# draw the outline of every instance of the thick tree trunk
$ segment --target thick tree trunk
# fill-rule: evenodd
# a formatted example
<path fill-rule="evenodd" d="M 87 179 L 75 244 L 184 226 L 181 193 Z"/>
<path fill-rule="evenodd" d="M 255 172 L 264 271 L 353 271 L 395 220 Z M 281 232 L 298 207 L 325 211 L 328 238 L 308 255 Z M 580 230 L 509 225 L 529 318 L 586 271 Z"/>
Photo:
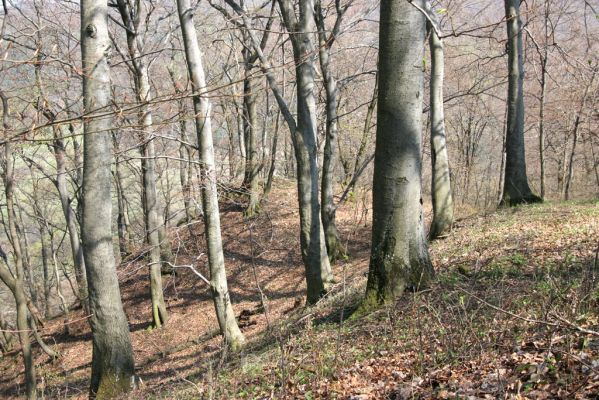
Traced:
<path fill-rule="evenodd" d="M 444 55 L 443 44 L 434 29 L 429 29 L 429 42 L 431 57 L 430 99 L 431 143 L 432 185 L 431 189 L 433 210 L 433 218 L 429 233 L 429 238 L 434 239 L 450 230 L 453 223 L 453 203 L 448 154 L 447 150 L 445 128 L 443 94 L 444 68 Z"/>
<path fill-rule="evenodd" d="M 199 47 L 193 20 L 193 11 L 189 0 L 177 0 L 177 4 L 187 63 L 188 70 L 194 94 L 193 98 L 196 130 L 198 139 L 202 190 L 201 189 L 210 276 L 212 295 L 221 332 L 224 337 L 228 347 L 233 350 L 238 350 L 243 346 L 245 339 L 237 324 L 231 302 L 226 275 L 221 233 L 214 154 L 210 113 L 210 103 L 205 94 L 206 90 L 206 85 L 201 53 Z"/>
<path fill-rule="evenodd" d="M 373 221 L 371 254 L 366 294 L 362 307 L 364 311 L 393 300 L 407 289 L 417 290 L 425 286 L 434 274 L 430 260 L 424 230 L 421 191 L 421 123 L 423 92 L 423 71 L 420 67 L 423 58 L 426 22 L 424 15 L 408 1 L 382 0 L 381 5 L 379 43 L 379 94 L 373 189 Z M 422 9 L 425 0 L 414 0 Z"/>
<path fill-rule="evenodd" d="M 529 186 L 526 169 L 526 164 L 524 134 L 524 114 L 523 83 L 524 76 L 521 23 L 519 9 L 520 0 L 505 0 L 505 6 L 507 26 L 508 46 L 508 87 L 507 110 L 506 155 L 505 173 L 503 194 L 500 204 L 508 206 L 512 206 L 524 203 L 542 202 L 541 198 L 533 194 Z"/>
<path fill-rule="evenodd" d="M 111 137 L 112 117 L 105 115 L 97 115 L 109 109 L 111 98 L 110 75 L 108 55 L 111 46 L 107 26 L 107 2 L 103 0 L 81 0 L 81 43 L 83 68 L 84 124 L 83 210 L 82 229 L 83 248 L 88 280 L 93 344 L 90 397 L 101 399 L 114 398 L 132 389 L 134 381 L 134 362 L 127 318 L 123 310 L 114 257 L 111 228 L 112 214 L 111 177 L 112 145 Z"/>

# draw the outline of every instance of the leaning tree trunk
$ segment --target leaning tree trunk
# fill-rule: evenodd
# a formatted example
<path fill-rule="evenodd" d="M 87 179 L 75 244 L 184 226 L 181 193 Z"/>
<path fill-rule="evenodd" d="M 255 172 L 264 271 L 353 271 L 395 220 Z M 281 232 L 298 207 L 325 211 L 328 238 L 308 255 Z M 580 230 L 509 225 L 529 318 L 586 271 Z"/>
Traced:
<path fill-rule="evenodd" d="M 416 290 L 423 287 L 434 274 L 430 260 L 424 230 L 421 190 L 421 124 L 423 89 L 423 70 L 416 65 L 421 65 L 423 56 L 426 22 L 424 15 L 408 1 L 382 0 L 380 10 L 378 123 L 376 137 L 373 191 L 373 220 L 371 253 L 366 294 L 362 307 L 364 311 L 393 300 L 407 289 Z M 413 0 L 422 9 L 425 0 Z"/>
<path fill-rule="evenodd" d="M 432 188 L 431 187 L 433 211 L 433 218 L 429 233 L 429 238 L 434 239 L 450 230 L 453 222 L 453 205 L 448 154 L 446 144 L 443 95 L 444 67 L 444 56 L 443 43 L 429 22 L 430 29 L 429 42 L 431 57 L 430 102 L 431 137 Z"/>
<path fill-rule="evenodd" d="M 508 46 L 508 87 L 507 110 L 506 155 L 504 186 L 503 194 L 500 204 L 508 206 L 512 206 L 524 203 L 542 202 L 541 198 L 533 194 L 529 186 L 526 169 L 524 133 L 524 114 L 523 83 L 524 75 L 522 47 L 522 34 L 519 10 L 520 0 L 505 0 L 505 6 L 507 26 Z"/>
<path fill-rule="evenodd" d="M 104 113 L 109 110 L 111 103 L 110 73 L 108 56 L 111 45 L 108 33 L 107 20 L 108 5 L 106 0 L 81 0 L 81 44 L 83 69 L 84 125 L 83 212 L 81 229 L 88 282 L 93 343 L 90 397 L 100 399 L 114 398 L 132 389 L 134 378 L 134 362 L 127 318 L 123 310 L 114 257 L 111 226 L 112 215 L 111 177 L 112 145 L 111 136 L 112 118 Z"/>
<path fill-rule="evenodd" d="M 224 259 L 220 222 L 214 154 L 210 114 L 210 103 L 206 94 L 206 85 L 201 53 L 199 47 L 193 20 L 192 8 L 189 0 L 177 0 L 177 4 L 187 63 L 188 70 L 193 90 L 193 100 L 195 115 L 195 122 L 198 139 L 202 187 L 201 191 L 210 275 L 210 284 L 220 330 L 229 348 L 235 351 L 243 346 L 245 339 L 237 324 L 232 306 L 227 282 Z"/>

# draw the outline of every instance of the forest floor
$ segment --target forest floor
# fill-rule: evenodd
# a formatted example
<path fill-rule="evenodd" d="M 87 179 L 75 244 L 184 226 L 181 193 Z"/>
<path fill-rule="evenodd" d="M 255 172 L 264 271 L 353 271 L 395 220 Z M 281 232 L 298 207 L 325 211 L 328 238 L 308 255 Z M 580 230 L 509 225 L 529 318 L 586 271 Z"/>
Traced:
<path fill-rule="evenodd" d="M 548 203 L 500 210 L 484 215 L 471 215 L 458 220 L 451 235 L 431 244 L 430 251 L 438 277 L 430 287 L 418 293 L 407 293 L 397 303 L 361 317 L 352 316 L 364 290 L 368 265 L 371 216 L 368 193 L 353 196 L 338 214 L 338 224 L 350 256 L 333 267 L 337 281 L 329 295 L 313 307 L 304 307 L 305 284 L 298 242 L 298 217 L 294 184 L 281 182 L 256 219 L 243 219 L 240 206 L 226 202 L 222 208 L 223 234 L 231 297 L 243 331 L 248 341 L 245 351 L 229 355 L 223 348 L 207 286 L 188 267 L 177 268 L 177 274 L 164 276 L 165 295 L 171 318 L 163 329 L 149 329 L 150 305 L 147 269 L 139 248 L 118 269 L 126 313 L 129 318 L 137 371 L 142 383 L 129 399 L 263 398 L 288 399 L 529 398 L 596 398 L 599 388 L 599 202 Z M 91 333 L 81 309 L 69 314 L 68 334 L 62 317 L 48 322 L 43 329 L 44 339 L 62 354 L 54 361 L 35 347 L 39 389 L 44 398 L 86 398 L 91 363 Z M 177 266 L 191 265 L 204 275 L 208 275 L 201 222 L 171 230 Z M 24 392 L 22 362 L 16 350 L 0 359 L 0 398 L 16 398 Z"/>

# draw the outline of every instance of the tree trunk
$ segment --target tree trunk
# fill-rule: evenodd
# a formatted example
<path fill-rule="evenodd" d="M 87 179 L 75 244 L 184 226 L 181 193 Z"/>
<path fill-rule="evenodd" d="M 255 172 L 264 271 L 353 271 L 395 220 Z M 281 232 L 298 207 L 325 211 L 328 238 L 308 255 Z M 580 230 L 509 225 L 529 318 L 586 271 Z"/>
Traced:
<path fill-rule="evenodd" d="M 189 0 L 177 0 L 177 4 L 187 63 L 188 70 L 194 94 L 193 99 L 195 115 L 195 122 L 198 139 L 202 187 L 201 191 L 210 275 L 210 283 L 219 326 L 222 334 L 228 347 L 233 350 L 238 350 L 243 346 L 245 339 L 237 324 L 232 306 L 227 283 L 222 242 L 216 179 L 210 115 L 210 104 L 206 94 L 206 85 L 201 54 L 196 34 L 191 6 Z"/>
<path fill-rule="evenodd" d="M 508 206 L 514 206 L 519 204 L 541 202 L 541 198 L 533 194 L 529 186 L 526 169 L 524 133 L 524 109 L 523 88 L 524 70 L 523 65 L 522 34 L 519 8 L 520 0 L 505 0 L 505 7 L 507 25 L 508 76 L 507 121 L 506 144 L 506 159 L 503 195 L 500 204 Z"/>
<path fill-rule="evenodd" d="M 431 57 L 430 97 L 431 145 L 432 183 L 431 189 L 433 210 L 433 218 L 429 233 L 429 238 L 434 239 L 449 231 L 453 223 L 453 203 L 448 154 L 447 150 L 445 128 L 443 94 L 444 70 L 444 56 L 443 43 L 432 26 L 429 35 L 429 42 Z"/>
<path fill-rule="evenodd" d="M 118 141 L 116 136 L 113 132 L 113 144 L 116 149 L 115 170 L 114 174 L 116 191 L 117 193 L 117 227 L 119 246 L 119 251 L 121 256 L 129 254 L 128 248 L 128 244 L 130 240 L 129 227 L 129 219 L 127 214 L 126 199 L 123 184 L 124 178 L 122 172 L 121 160 L 118 154 Z"/>
<path fill-rule="evenodd" d="M 338 93 L 337 80 L 333 74 L 330 62 L 330 50 L 337 32 L 333 32 L 330 38 L 327 38 L 325 27 L 325 18 L 322 11 L 320 0 L 317 0 L 315 13 L 318 30 L 320 66 L 324 82 L 326 97 L 326 131 L 322 170 L 321 193 L 321 215 L 329 262 L 334 262 L 347 254 L 346 250 L 341 242 L 336 224 L 336 207 L 334 203 L 334 194 L 333 190 L 334 180 L 334 172 L 338 159 L 338 117 L 337 113 L 338 101 Z M 342 14 L 337 17 L 339 22 Z"/>
<path fill-rule="evenodd" d="M 16 319 L 19 339 L 24 362 L 27 400 L 36 399 L 37 395 L 36 388 L 36 376 L 31 347 L 31 342 L 29 336 L 28 311 L 29 302 L 26 295 L 24 284 L 24 271 L 21 247 L 17 232 L 14 202 L 14 163 L 12 145 L 8 140 L 4 145 L 4 152 L 2 161 L 3 167 L 3 176 L 7 214 L 8 236 L 13 248 L 15 267 L 15 276 L 13 277 L 8 266 L 8 259 L 4 258 L 6 268 L 0 267 L 0 278 L 12 292 L 15 300 L 17 314 Z M 8 98 L 0 91 L 3 112 L 2 125 L 4 137 L 10 127 L 8 123 L 9 113 Z"/>
<path fill-rule="evenodd" d="M 573 132 L 573 142 L 569 158 L 567 172 L 565 176 L 564 195 L 564 200 L 569 200 L 569 194 L 570 190 L 571 182 L 573 178 L 574 168 L 574 160 L 578 137 L 578 132 L 581 121 L 582 115 L 584 111 L 586 104 L 590 88 L 592 87 L 594 79 L 596 74 L 596 70 L 594 70 L 589 83 L 586 87 L 583 96 L 581 100 L 580 106 L 575 119 L 572 134 Z"/>
<path fill-rule="evenodd" d="M 244 212 L 245 217 L 252 217 L 259 212 L 259 176 L 260 166 L 258 160 L 258 145 L 257 140 L 258 120 L 256 103 L 257 97 L 255 90 L 255 80 L 251 75 L 251 64 L 249 64 L 249 51 L 244 51 L 244 60 L 246 63 L 245 69 L 244 84 L 243 115 L 245 151 L 245 167 L 244 180 L 242 185 L 242 189 L 247 192 L 248 204 Z"/>
<path fill-rule="evenodd" d="M 77 225 L 76 216 L 71 204 L 72 199 L 70 197 L 67 182 L 67 172 L 65 163 L 66 153 L 60 128 L 56 127 L 54 130 L 54 141 L 53 145 L 57 171 L 56 180 L 56 185 L 59 195 L 63 212 L 67 226 L 72 255 L 75 269 L 75 273 L 78 289 L 78 297 L 86 313 L 89 312 L 88 293 L 88 288 L 85 265 L 82 248 Z"/>
<path fill-rule="evenodd" d="M 289 0 L 278 0 L 285 25 L 292 43 L 296 71 L 297 93 L 297 127 L 291 129 L 296 161 L 299 209 L 300 217 L 300 240 L 307 285 L 307 303 L 315 303 L 326 291 L 328 286 L 332 281 L 332 275 L 321 217 L 319 195 L 319 173 L 317 139 L 316 105 L 314 93 L 314 59 L 315 49 L 310 35 L 313 31 L 314 5 L 312 0 L 299 0 L 299 20 Z"/>
<path fill-rule="evenodd" d="M 152 327 L 159 328 L 168 321 L 168 315 L 163 295 L 161 272 L 161 251 L 171 252 L 164 247 L 168 245 L 168 239 L 161 240 L 160 233 L 163 223 L 160 215 L 156 185 L 154 136 L 152 130 L 152 115 L 149 105 L 152 99 L 150 90 L 149 71 L 142 54 L 143 44 L 138 32 L 142 10 L 137 2 L 133 7 L 128 0 L 117 0 L 118 7 L 126 32 L 129 55 L 133 67 L 136 98 L 139 105 L 139 120 L 141 127 L 140 138 L 142 142 L 142 194 L 146 235 L 146 241 L 149 247 L 150 261 L 148 268 L 149 274 L 152 309 Z M 169 255 L 166 261 L 171 261 Z"/>
<path fill-rule="evenodd" d="M 112 143 L 111 139 L 112 117 L 100 113 L 109 109 L 111 101 L 110 73 L 108 56 L 111 45 L 107 27 L 107 2 L 103 0 L 81 0 L 81 43 L 83 70 L 84 124 L 83 209 L 82 232 L 84 255 L 88 278 L 93 344 L 90 397 L 100 399 L 114 398 L 132 389 L 134 381 L 134 362 L 128 324 L 122 304 L 114 257 L 111 228 L 112 214 L 111 179 Z"/>
<path fill-rule="evenodd" d="M 423 92 L 423 71 L 420 67 L 423 58 L 426 22 L 423 14 L 408 1 L 383 0 L 381 4 L 379 42 L 379 76 L 378 121 L 376 139 L 373 190 L 373 220 L 371 254 L 366 294 L 361 309 L 365 311 L 376 306 L 392 301 L 407 289 L 417 290 L 425 286 L 434 273 L 430 260 L 424 230 L 421 191 L 421 123 Z M 415 0 L 414 3 L 423 8 L 425 0 Z"/>

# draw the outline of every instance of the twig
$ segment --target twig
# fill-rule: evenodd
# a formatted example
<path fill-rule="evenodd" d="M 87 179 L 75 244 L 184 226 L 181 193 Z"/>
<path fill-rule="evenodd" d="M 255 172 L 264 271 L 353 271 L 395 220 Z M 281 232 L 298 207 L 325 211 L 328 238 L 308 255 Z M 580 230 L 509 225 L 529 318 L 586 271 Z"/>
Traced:
<path fill-rule="evenodd" d="M 555 319 L 563 323 L 562 324 L 556 323 L 524 317 L 501 308 L 493 305 L 463 288 L 458 286 L 458 289 L 469 295 L 473 298 L 493 309 L 500 312 L 504 313 L 513 317 L 530 323 L 543 324 L 548 326 L 557 327 L 561 327 L 566 326 L 583 333 L 592 335 L 599 336 L 599 332 L 583 328 L 571 322 L 560 316 L 556 312 L 550 313 Z"/>
<path fill-rule="evenodd" d="M 563 317 L 552 311 L 551 315 L 556 319 L 566 325 L 580 332 L 596 336 L 599 336 L 599 332 L 583 328 L 569 321 Z"/>
<path fill-rule="evenodd" d="M 177 268 L 187 268 L 189 269 L 207 284 L 211 287 L 211 282 L 203 275 L 198 271 L 195 268 L 192 264 L 188 265 L 177 265 L 173 264 L 170 262 L 164 262 L 172 268 L 176 269 Z"/>

